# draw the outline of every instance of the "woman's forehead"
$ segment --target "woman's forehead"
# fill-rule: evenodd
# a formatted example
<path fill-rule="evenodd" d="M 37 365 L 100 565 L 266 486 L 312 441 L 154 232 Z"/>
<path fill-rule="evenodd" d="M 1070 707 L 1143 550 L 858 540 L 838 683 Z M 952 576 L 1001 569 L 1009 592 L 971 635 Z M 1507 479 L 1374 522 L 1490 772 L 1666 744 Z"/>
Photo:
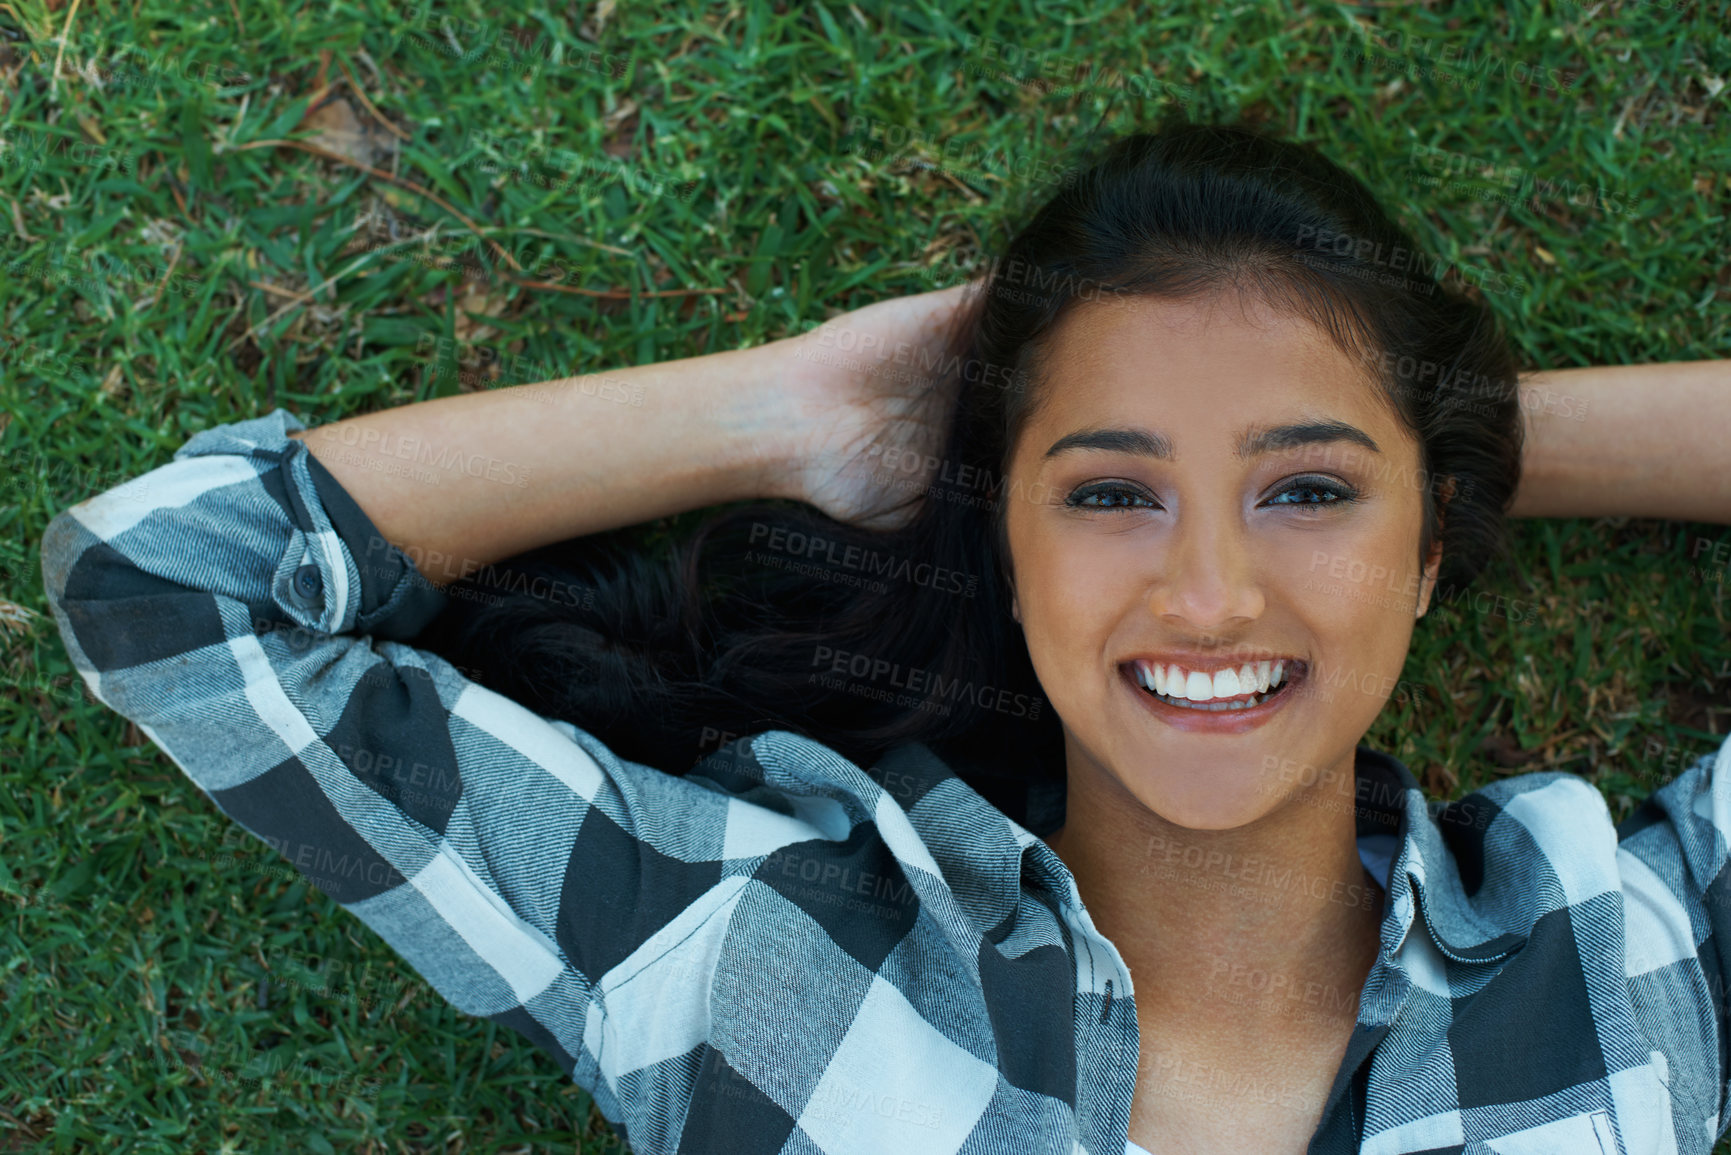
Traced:
<path fill-rule="evenodd" d="M 1386 398 L 1378 385 L 1372 358 L 1351 355 L 1312 321 L 1247 297 L 1243 308 L 1218 300 L 1180 300 L 1145 295 L 1131 302 L 1083 306 L 1061 318 L 1042 345 L 1039 360 L 1040 395 L 1038 409 L 1047 422 L 1085 411 L 1098 418 L 1139 413 L 1185 424 L 1218 423 L 1253 410 L 1275 412 L 1324 406 L 1369 419 L 1370 411 L 1386 412 Z"/>

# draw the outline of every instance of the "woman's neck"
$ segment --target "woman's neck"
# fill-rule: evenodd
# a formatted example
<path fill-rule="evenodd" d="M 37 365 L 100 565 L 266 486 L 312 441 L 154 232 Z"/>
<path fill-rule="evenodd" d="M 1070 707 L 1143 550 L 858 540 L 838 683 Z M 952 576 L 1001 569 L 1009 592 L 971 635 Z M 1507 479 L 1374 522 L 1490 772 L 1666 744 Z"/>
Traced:
<path fill-rule="evenodd" d="M 1096 928 L 1115 944 L 1130 970 L 1139 1011 L 1199 1029 L 1233 1031 L 1251 1025 L 1280 1034 L 1288 1023 L 1295 1034 L 1353 1021 L 1359 993 L 1377 953 L 1384 895 L 1357 855 L 1353 800 L 1307 799 L 1232 830 L 1193 830 L 1162 820 L 1101 770 L 1078 773 L 1072 759 L 1065 824 L 1046 840 L 1069 869 Z"/>

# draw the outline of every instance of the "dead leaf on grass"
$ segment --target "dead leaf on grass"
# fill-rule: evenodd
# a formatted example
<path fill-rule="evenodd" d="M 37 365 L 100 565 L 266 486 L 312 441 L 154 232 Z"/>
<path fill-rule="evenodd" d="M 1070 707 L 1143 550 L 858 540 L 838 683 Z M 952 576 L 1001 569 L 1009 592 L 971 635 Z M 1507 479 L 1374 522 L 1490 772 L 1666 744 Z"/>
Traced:
<path fill-rule="evenodd" d="M 4 599 L 0 599 L 0 633 L 9 634 L 13 632 L 25 633 L 29 632 L 31 619 L 37 616 L 35 612 Z"/>
<path fill-rule="evenodd" d="M 1480 743 L 1480 753 L 1487 755 L 1500 769 L 1520 766 L 1540 756 L 1541 752 L 1522 749 L 1515 740 L 1505 734 L 1493 733 L 1486 736 Z"/>
<path fill-rule="evenodd" d="M 321 105 L 302 121 L 302 127 L 313 129 L 309 142 L 361 164 L 373 167 L 382 167 L 388 164 L 396 149 L 397 141 L 392 134 L 369 119 L 363 119 L 345 97 L 337 97 Z"/>
<path fill-rule="evenodd" d="M 495 337 L 501 331 L 475 317 L 501 317 L 510 302 L 502 290 L 474 281 L 465 281 L 462 295 L 457 299 L 453 327 L 455 339 L 464 343 L 484 343 Z"/>

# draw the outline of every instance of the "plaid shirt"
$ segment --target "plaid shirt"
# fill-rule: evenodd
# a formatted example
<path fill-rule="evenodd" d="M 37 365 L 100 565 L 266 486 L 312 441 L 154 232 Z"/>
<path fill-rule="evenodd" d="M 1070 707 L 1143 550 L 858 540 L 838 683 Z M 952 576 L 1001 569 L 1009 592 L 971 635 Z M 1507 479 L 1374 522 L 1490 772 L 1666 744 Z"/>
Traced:
<path fill-rule="evenodd" d="M 684 778 L 621 759 L 578 726 L 541 717 L 408 644 L 444 599 L 288 432 L 303 426 L 282 409 L 198 433 L 164 466 L 60 514 L 42 542 L 46 589 L 71 658 L 97 698 L 134 722 L 225 812 L 380 935 L 457 1009 L 508 1025 L 553 1057 L 642 1153 L 1124 1153 L 1139 1052 L 1134 986 L 1118 950 L 1097 932 L 1067 869 L 1042 840 L 975 793 L 924 745 L 907 744 L 866 770 L 785 729 L 732 741 Z M 1357 1023 L 1310 1146 L 1311 1153 L 1509 1152 L 1618 1155 L 1706 1152 L 1724 1129 L 1731 918 L 1731 742 L 1679 774 L 1616 828 L 1600 792 L 1578 776 L 1554 771 L 1500 779 L 1458 801 L 1430 803 L 1400 761 L 1360 746 L 1357 765 L 1361 846 L 1393 834 L 1379 954 L 1359 998 Z M 1280 1093 L 1173 1068 L 1171 1079 L 1237 1095 Z"/>

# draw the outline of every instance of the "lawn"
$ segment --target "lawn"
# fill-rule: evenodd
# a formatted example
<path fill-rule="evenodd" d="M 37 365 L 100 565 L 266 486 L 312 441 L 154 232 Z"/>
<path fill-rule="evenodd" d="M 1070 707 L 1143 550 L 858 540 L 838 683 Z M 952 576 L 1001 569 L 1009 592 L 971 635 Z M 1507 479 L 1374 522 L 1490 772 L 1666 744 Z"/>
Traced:
<path fill-rule="evenodd" d="M 963 281 L 1089 144 L 1184 108 L 1193 119 L 1246 119 L 1315 145 L 1364 177 L 1406 224 L 1504 317 L 1529 367 L 1731 357 L 1727 3 L 1296 4 L 868 3 L 423 4 L 12 0 L 0 4 L 0 753 L 0 1000 L 0 1150 L 610 1152 L 622 1147 L 586 1096 L 524 1038 L 453 1010 L 362 925 L 214 808 L 137 729 L 87 696 L 43 600 L 38 542 L 52 515 L 165 461 L 195 431 L 286 407 L 311 424 L 440 395 L 760 343 L 872 300 Z M 1435 798 L 1459 796 L 1500 774 L 1567 769 L 1598 784 L 1616 817 L 1719 742 L 1731 724 L 1731 528 L 1622 518 L 1517 522 L 1517 563 L 1486 575 L 1480 595 L 1424 619 L 1397 692 L 1366 741 L 1403 757 Z"/>

